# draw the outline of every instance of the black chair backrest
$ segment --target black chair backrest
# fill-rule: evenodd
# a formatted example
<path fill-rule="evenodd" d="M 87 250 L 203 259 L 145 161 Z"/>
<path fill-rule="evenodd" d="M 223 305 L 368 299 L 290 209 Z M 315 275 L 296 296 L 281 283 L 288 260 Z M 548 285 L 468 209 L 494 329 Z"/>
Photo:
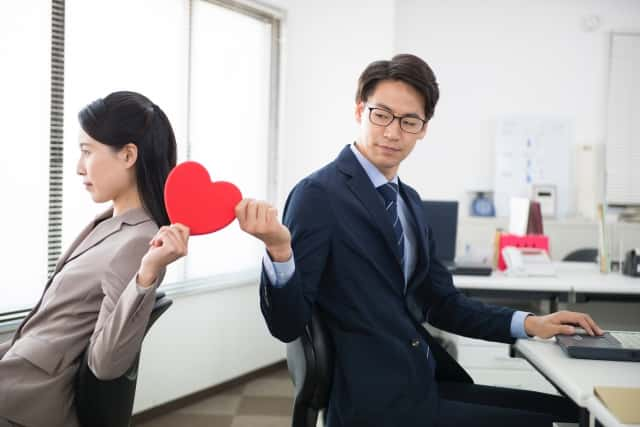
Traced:
<path fill-rule="evenodd" d="M 111 380 L 103 381 L 95 377 L 88 364 L 88 355 L 85 350 L 75 380 L 75 402 L 77 415 L 81 426 L 86 427 L 129 427 L 134 401 L 140 352 L 136 356 L 130 368 L 121 377 Z M 164 293 L 157 292 L 154 307 L 151 313 L 149 321 L 146 327 L 145 335 L 158 318 L 171 306 L 172 300 L 166 297 Z"/>
<path fill-rule="evenodd" d="M 330 336 L 326 326 L 322 320 L 318 310 L 315 306 L 312 311 L 312 316 L 301 337 L 292 342 L 287 344 L 287 364 L 295 389 L 294 404 L 292 422 L 292 427 L 315 427 L 319 411 L 327 408 L 331 386 L 333 371 L 333 354 L 334 350 Z"/>
<path fill-rule="evenodd" d="M 582 248 L 573 251 L 566 255 L 563 259 L 563 261 L 591 262 L 597 263 L 598 254 L 598 250 L 595 248 Z"/>

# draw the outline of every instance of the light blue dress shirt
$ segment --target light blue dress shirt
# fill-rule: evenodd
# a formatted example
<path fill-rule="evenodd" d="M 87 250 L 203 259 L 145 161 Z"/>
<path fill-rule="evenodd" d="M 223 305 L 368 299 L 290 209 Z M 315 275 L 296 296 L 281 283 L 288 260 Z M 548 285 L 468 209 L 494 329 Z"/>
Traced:
<path fill-rule="evenodd" d="M 402 197 L 399 197 L 398 204 L 398 213 L 404 232 L 405 259 L 404 268 L 405 287 L 415 268 L 416 264 L 417 252 L 416 253 L 417 244 L 415 232 L 416 226 L 411 215 L 408 215 L 408 209 Z M 285 262 L 273 262 L 266 252 L 263 258 L 263 265 L 268 279 L 271 285 L 275 287 L 284 287 L 295 272 L 295 263 L 293 253 L 289 260 Z M 375 188 L 390 182 L 398 184 L 398 177 L 394 176 L 390 181 L 356 148 L 355 142 L 350 147 L 356 158 L 365 171 Z M 515 338 L 528 338 L 524 326 L 524 320 L 530 313 L 520 311 L 516 311 L 512 317 L 510 328 L 511 335 Z"/>

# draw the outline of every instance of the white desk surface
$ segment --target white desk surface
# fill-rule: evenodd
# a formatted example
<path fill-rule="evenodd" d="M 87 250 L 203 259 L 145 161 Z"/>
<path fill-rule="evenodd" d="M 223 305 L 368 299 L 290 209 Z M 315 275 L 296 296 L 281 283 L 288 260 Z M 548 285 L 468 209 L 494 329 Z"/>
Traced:
<path fill-rule="evenodd" d="M 607 293 L 616 294 L 629 294 L 640 295 L 640 277 L 632 277 L 623 275 L 618 272 L 605 274 L 601 274 L 597 268 L 595 272 L 587 272 L 577 273 L 573 278 L 573 290 L 578 293 L 599 293 L 603 294 Z"/>
<path fill-rule="evenodd" d="M 625 276 L 619 273 L 601 274 L 596 264 L 576 262 L 555 262 L 557 276 L 547 277 L 517 277 L 494 271 L 491 276 L 473 276 L 455 275 L 453 278 L 455 286 L 461 289 L 470 289 L 519 291 L 540 291 L 615 294 L 635 294 L 640 295 L 640 278 L 636 278 Z"/>
<path fill-rule="evenodd" d="M 610 424 L 612 418 L 615 419 L 593 394 L 594 386 L 640 387 L 640 363 L 635 362 L 604 361 L 570 358 L 564 353 L 554 340 L 526 339 L 520 339 L 515 343 L 516 348 L 535 368 L 546 376 L 579 406 L 590 410 L 606 426 L 623 426 L 619 423 Z M 594 399 L 599 401 L 594 403 Z"/>

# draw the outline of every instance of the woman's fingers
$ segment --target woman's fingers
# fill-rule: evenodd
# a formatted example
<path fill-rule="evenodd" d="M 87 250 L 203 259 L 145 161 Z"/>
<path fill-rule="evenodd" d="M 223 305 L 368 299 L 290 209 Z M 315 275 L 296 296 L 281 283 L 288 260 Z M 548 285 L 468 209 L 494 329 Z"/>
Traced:
<path fill-rule="evenodd" d="M 166 230 L 164 236 L 164 247 L 165 253 L 168 257 L 173 258 L 168 261 L 168 263 L 186 254 L 186 245 L 183 240 L 182 236 L 178 230 L 174 228 L 169 228 L 171 229 Z"/>
<path fill-rule="evenodd" d="M 161 237 L 163 234 L 169 227 L 165 226 L 161 226 L 163 227 L 160 227 L 156 234 L 152 239 L 150 242 L 150 246 L 158 247 L 162 245 L 162 239 Z"/>
<path fill-rule="evenodd" d="M 182 239 L 182 240 L 187 241 L 190 235 L 190 231 L 189 227 L 179 223 L 174 223 L 169 227 L 178 231 Z"/>
<path fill-rule="evenodd" d="M 178 258 L 187 254 L 187 250 L 188 232 L 188 228 L 182 225 L 177 226 L 173 225 L 169 227 L 165 226 L 161 227 L 152 240 L 151 245 L 161 250 L 161 252 L 172 257 Z M 172 259 L 167 262 L 173 261 Z"/>

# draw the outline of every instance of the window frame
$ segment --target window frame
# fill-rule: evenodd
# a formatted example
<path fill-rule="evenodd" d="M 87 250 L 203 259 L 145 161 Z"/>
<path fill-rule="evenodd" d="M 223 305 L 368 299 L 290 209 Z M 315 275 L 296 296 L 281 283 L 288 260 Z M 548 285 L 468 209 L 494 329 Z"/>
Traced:
<path fill-rule="evenodd" d="M 49 161 L 49 182 L 47 253 L 47 268 L 49 276 L 53 273 L 58 259 L 62 253 L 63 173 L 64 161 L 63 138 L 64 113 L 65 31 L 65 0 L 51 0 L 51 81 Z M 188 38 L 187 54 L 186 111 L 187 119 L 185 148 L 186 152 L 186 160 L 190 160 L 191 144 L 190 136 L 191 72 L 191 61 L 193 1 L 205 1 L 269 24 L 271 29 L 270 49 L 269 113 L 268 122 L 267 153 L 267 197 L 270 202 L 275 203 L 278 189 L 278 148 L 281 89 L 280 85 L 282 52 L 281 39 L 283 12 L 276 8 L 270 7 L 247 0 L 175 0 L 187 2 L 189 20 L 187 24 Z M 163 286 L 163 291 L 170 295 L 180 295 L 214 291 L 255 284 L 260 270 L 257 265 L 255 270 L 216 274 L 195 279 L 182 280 Z M 27 309 L 0 313 L 0 334 L 14 330 L 32 309 Z"/>
<path fill-rule="evenodd" d="M 191 161 L 191 114 L 190 110 L 191 102 L 191 57 L 192 41 L 193 1 L 203 1 L 236 12 L 271 25 L 270 52 L 269 114 L 268 121 L 267 152 L 267 198 L 271 203 L 275 203 L 277 199 L 278 181 L 278 150 L 280 106 L 280 81 L 282 52 L 281 45 L 281 37 L 283 14 L 280 10 L 248 1 L 230 0 L 189 0 L 189 15 L 188 30 L 189 36 L 187 74 L 187 94 L 186 159 Z M 254 269 L 225 273 L 214 274 L 185 280 L 185 271 L 180 272 L 183 279 L 176 282 L 163 283 L 163 291 L 169 296 L 182 295 L 223 290 L 234 287 L 249 286 L 255 283 L 261 270 L 259 265 Z"/>

